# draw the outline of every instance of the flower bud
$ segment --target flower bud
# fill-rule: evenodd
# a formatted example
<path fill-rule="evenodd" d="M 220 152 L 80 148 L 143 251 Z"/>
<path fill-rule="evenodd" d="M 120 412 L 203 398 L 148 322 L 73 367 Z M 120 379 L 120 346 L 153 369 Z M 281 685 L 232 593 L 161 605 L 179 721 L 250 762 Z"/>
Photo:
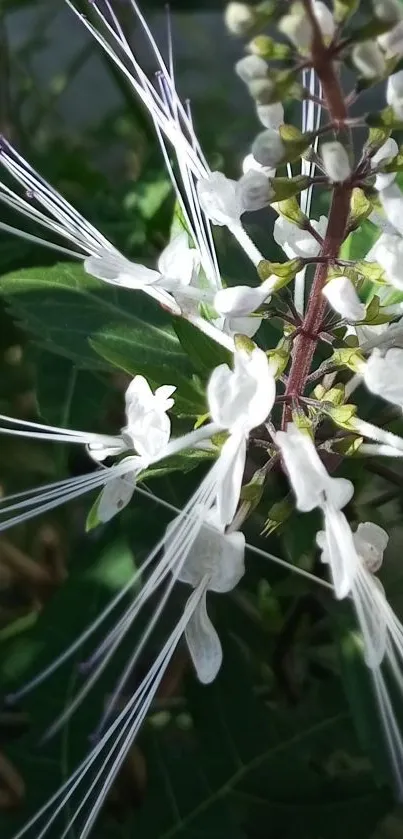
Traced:
<path fill-rule="evenodd" d="M 382 77 L 386 72 L 386 62 L 380 49 L 374 41 L 365 41 L 355 45 L 352 52 L 352 59 L 356 68 L 365 79 L 372 79 Z"/>
<path fill-rule="evenodd" d="M 397 119 L 403 120 L 403 70 L 402 70 L 390 76 L 387 83 L 386 96 L 387 102 L 392 108 Z"/>
<path fill-rule="evenodd" d="M 243 209 L 238 192 L 238 186 L 237 182 L 228 178 L 222 172 L 213 172 L 207 177 L 199 180 L 197 184 L 197 191 L 200 204 L 207 217 L 215 224 L 222 226 L 226 225 L 230 226 L 239 222 Z"/>
<path fill-rule="evenodd" d="M 248 89 L 251 96 L 255 101 L 257 105 L 265 106 L 273 103 L 273 97 L 275 89 L 275 86 L 272 80 L 267 78 L 268 79 L 256 79 L 248 84 Z"/>
<path fill-rule="evenodd" d="M 252 152 L 254 159 L 263 166 L 274 168 L 280 163 L 284 156 L 286 151 L 285 146 L 278 131 L 272 129 L 268 129 L 258 134 L 252 146 Z"/>
<path fill-rule="evenodd" d="M 386 58 L 399 57 L 403 56 L 403 20 L 390 30 L 377 38 L 378 43 L 385 52 Z"/>
<path fill-rule="evenodd" d="M 248 85 L 253 81 L 267 78 L 268 72 L 268 67 L 266 62 L 261 57 L 254 55 L 248 55 L 238 61 L 235 66 L 235 71 L 244 83 Z"/>
<path fill-rule="evenodd" d="M 280 31 L 289 38 L 296 48 L 303 52 L 309 51 L 311 46 L 313 35 L 312 27 L 302 3 L 298 2 L 291 6 L 290 13 L 281 18 L 279 25 Z M 325 4 L 319 0 L 314 0 L 312 9 L 317 21 L 322 34 L 327 39 L 332 38 L 335 30 L 335 23 L 332 14 Z"/>
<path fill-rule="evenodd" d="M 277 130 L 284 122 L 284 109 L 281 102 L 277 102 L 272 104 L 257 104 L 257 114 L 260 121 L 264 127 Z"/>
<path fill-rule="evenodd" d="M 373 0 L 373 4 L 375 15 L 380 19 L 392 24 L 397 22 L 402 19 L 403 13 L 402 7 L 399 0 Z"/>
<path fill-rule="evenodd" d="M 351 167 L 347 151 L 339 141 L 334 141 L 322 144 L 321 149 L 321 153 L 324 171 L 331 181 L 335 183 L 343 182 L 349 178 L 351 174 Z"/>
<path fill-rule="evenodd" d="M 224 16 L 224 19 L 227 29 L 233 34 L 237 36 L 242 36 L 247 34 L 252 29 L 256 22 L 257 16 L 254 8 L 244 3 L 238 2 L 231 2 L 227 5 Z"/>
<path fill-rule="evenodd" d="M 365 304 L 361 303 L 353 285 L 349 278 L 344 276 L 340 276 L 332 279 L 326 284 L 322 292 L 333 309 L 345 319 L 353 322 L 361 320 L 365 317 L 365 313 L 366 309 Z"/>
<path fill-rule="evenodd" d="M 398 154 L 399 150 L 398 144 L 393 138 L 389 138 L 378 150 L 375 155 L 371 158 L 371 168 L 373 169 L 384 164 L 388 164 Z M 375 187 L 378 191 L 387 188 L 396 179 L 396 172 L 391 173 L 380 173 L 376 175 Z"/>
<path fill-rule="evenodd" d="M 263 209 L 265 207 L 267 207 L 274 196 L 274 192 L 271 187 L 269 179 L 263 171 L 251 170 L 243 175 L 238 182 L 238 195 L 244 211 L 251 212 Z"/>

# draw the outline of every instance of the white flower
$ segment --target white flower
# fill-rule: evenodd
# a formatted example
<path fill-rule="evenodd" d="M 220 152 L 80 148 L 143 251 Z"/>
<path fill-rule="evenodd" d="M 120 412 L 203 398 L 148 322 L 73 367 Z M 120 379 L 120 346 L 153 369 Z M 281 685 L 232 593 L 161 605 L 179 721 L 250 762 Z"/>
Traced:
<path fill-rule="evenodd" d="M 397 234 L 383 233 L 368 255 L 370 257 L 369 261 L 377 261 L 385 272 L 388 283 L 397 289 L 403 291 L 403 238 Z"/>
<path fill-rule="evenodd" d="M 376 169 L 384 164 L 390 163 L 398 153 L 399 149 L 398 145 L 393 138 L 389 138 L 380 148 L 371 159 L 371 168 Z M 382 172 L 376 175 L 375 188 L 379 191 L 388 187 L 396 179 L 396 172 L 392 173 L 382 173 Z"/>
<path fill-rule="evenodd" d="M 264 281 L 260 287 L 254 288 L 247 286 L 238 286 L 221 290 L 214 296 L 214 307 L 217 312 L 225 316 L 236 317 L 243 317 L 253 312 L 270 299 L 269 295 L 274 281 L 275 284 L 277 278 L 273 277 L 273 281 L 271 279 Z"/>
<path fill-rule="evenodd" d="M 275 194 L 268 178 L 264 171 L 251 168 L 248 172 L 243 175 L 238 182 L 238 193 L 241 204 L 245 212 L 251 212 L 263 209 L 268 206 Z"/>
<path fill-rule="evenodd" d="M 353 494 L 353 485 L 349 480 L 342 478 L 334 478 L 329 475 L 317 452 L 314 443 L 309 435 L 303 432 L 294 424 L 289 423 L 285 432 L 279 431 L 276 435 L 276 442 L 279 447 L 296 499 L 296 508 L 302 512 L 308 512 L 317 507 L 321 507 L 326 504 L 330 504 L 336 509 L 342 509 L 350 500 Z"/>
<path fill-rule="evenodd" d="M 198 197 L 202 208 L 206 215 L 215 224 L 222 226 L 230 226 L 234 224 L 239 224 L 240 217 L 244 211 L 242 200 L 238 187 L 238 182 L 230 179 L 220 172 L 214 172 L 207 178 L 200 179 L 197 184 Z"/>
<path fill-rule="evenodd" d="M 232 336 L 239 334 L 251 338 L 256 334 L 262 323 L 262 318 L 256 317 L 238 317 L 228 316 L 224 318 L 223 329 L 225 332 Z"/>
<path fill-rule="evenodd" d="M 234 352 L 234 367 L 233 371 L 226 364 L 222 364 L 214 370 L 210 378 L 207 389 L 207 397 L 212 421 L 224 429 L 234 430 L 241 429 L 244 433 L 248 434 L 252 428 L 259 426 L 269 415 L 275 399 L 275 382 L 271 373 L 267 357 L 263 351 L 256 347 L 251 352 L 241 349 Z"/>
<path fill-rule="evenodd" d="M 403 21 L 400 21 L 397 25 L 387 32 L 377 37 L 378 43 L 385 52 L 386 58 L 399 57 L 403 56 Z"/>
<path fill-rule="evenodd" d="M 284 124 L 284 109 L 281 102 L 275 102 L 277 103 L 265 104 L 257 104 L 256 109 L 258 117 L 263 126 L 267 128 L 278 130 L 281 125 Z"/>
<path fill-rule="evenodd" d="M 205 684 L 213 682 L 220 668 L 222 660 L 222 648 L 217 634 L 208 615 L 206 602 L 207 592 L 226 593 L 232 590 L 239 582 L 245 571 L 244 561 L 245 537 L 240 531 L 225 535 L 220 525 L 217 510 L 214 508 L 204 515 L 204 523 L 193 544 L 190 552 L 178 576 L 178 580 L 196 589 L 201 586 L 202 596 L 186 627 L 185 636 L 190 654 L 199 680 Z M 170 535 L 175 522 L 167 528 L 165 546 L 169 550 L 170 545 Z"/>
<path fill-rule="evenodd" d="M 357 321 L 362 320 L 365 316 L 366 308 L 365 304 L 360 302 L 359 298 L 351 281 L 348 277 L 340 276 L 332 279 L 326 284 L 322 292 L 327 299 L 331 307 L 344 318 L 349 321 Z"/>
<path fill-rule="evenodd" d="M 403 195 L 398 185 L 394 183 L 392 183 L 379 191 L 379 197 L 387 219 L 397 232 L 403 237 Z"/>
<path fill-rule="evenodd" d="M 136 376 L 131 383 L 126 393 L 126 408 L 127 424 L 123 431 L 124 440 L 129 440 L 139 455 L 145 460 L 152 459 L 158 456 L 166 447 L 169 441 L 171 432 L 171 424 L 166 412 L 172 407 L 174 401 L 171 397 L 176 388 L 168 385 L 160 387 L 153 393 L 146 379 L 142 376 Z"/>
<path fill-rule="evenodd" d="M 403 409 L 403 349 L 397 348 L 391 348 L 383 355 L 380 349 L 374 349 L 363 367 L 362 374 L 365 384 L 370 391 L 391 403 L 397 405 Z"/>
<path fill-rule="evenodd" d="M 256 161 L 263 166 L 270 168 L 276 168 L 285 156 L 285 146 L 279 132 L 274 129 L 267 129 L 259 134 L 258 134 L 252 145 L 252 154 Z"/>
<path fill-rule="evenodd" d="M 264 59 L 256 55 L 248 55 L 238 61 L 235 66 L 235 70 L 237 74 L 242 80 L 247 85 L 256 80 L 267 79 L 268 75 L 268 66 Z"/>
<path fill-rule="evenodd" d="M 280 215 L 276 220 L 274 225 L 273 236 L 276 242 L 284 251 L 287 257 L 291 259 L 295 257 L 308 258 L 317 256 L 320 252 L 321 246 L 309 232 L 300 228 L 288 220 L 283 216 Z M 319 221 L 311 220 L 311 225 L 323 238 L 326 233 L 327 225 L 327 220 L 325 216 L 321 216 Z"/>
<path fill-rule="evenodd" d="M 401 70 L 396 73 L 389 76 L 387 84 L 386 95 L 387 102 L 393 109 L 395 115 L 398 120 L 403 120 L 403 70 Z"/>
<path fill-rule="evenodd" d="M 355 66 L 364 78 L 371 79 L 382 77 L 386 72 L 386 62 L 382 52 L 375 41 L 365 41 L 355 45 L 352 51 L 352 59 Z"/>
<path fill-rule="evenodd" d="M 216 501 L 220 522 L 223 527 L 231 522 L 234 516 L 239 499 L 246 458 L 246 441 L 251 430 L 264 422 L 270 413 L 275 399 L 275 381 L 266 354 L 256 347 L 252 352 L 237 348 L 234 354 L 234 369 L 232 370 L 225 364 L 221 365 L 212 372 L 207 389 L 207 395 L 210 414 L 214 424 L 229 431 L 230 435 L 222 448 L 219 459 L 221 466 L 220 478 L 217 483 Z"/>
<path fill-rule="evenodd" d="M 373 0 L 373 4 L 375 13 L 378 18 L 389 23 L 397 23 L 402 18 L 403 14 L 399 0 Z"/>
<path fill-rule="evenodd" d="M 282 17 L 279 24 L 279 28 L 292 42 L 299 50 L 304 51 L 310 50 L 312 39 L 312 27 L 305 10 L 303 6 L 299 1 L 291 5 L 290 13 Z M 335 30 L 335 25 L 333 16 L 325 4 L 319 0 L 313 0 L 312 9 L 321 30 L 322 34 L 325 38 L 332 38 Z"/>
<path fill-rule="evenodd" d="M 386 531 L 381 527 L 372 522 L 359 523 L 356 531 L 353 535 L 354 543 L 357 551 L 366 568 L 371 574 L 375 574 L 381 567 L 383 560 L 383 555 L 389 541 L 389 537 Z"/>
<path fill-rule="evenodd" d="M 348 154 L 344 146 L 337 141 L 323 143 L 321 147 L 321 154 L 324 170 L 330 181 L 336 183 L 343 182 L 349 178 L 351 174 L 351 166 Z"/>
<path fill-rule="evenodd" d="M 224 18 L 226 26 L 231 33 L 237 36 L 246 35 L 254 24 L 256 20 L 256 14 L 251 6 L 240 2 L 231 2 L 226 6 Z"/>

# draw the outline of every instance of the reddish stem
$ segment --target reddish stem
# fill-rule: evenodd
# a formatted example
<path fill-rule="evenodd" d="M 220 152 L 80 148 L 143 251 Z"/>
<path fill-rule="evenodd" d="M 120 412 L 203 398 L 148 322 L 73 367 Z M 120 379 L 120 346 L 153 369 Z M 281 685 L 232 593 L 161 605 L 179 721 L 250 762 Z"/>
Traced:
<path fill-rule="evenodd" d="M 293 346 L 292 361 L 286 389 L 286 396 L 297 398 L 303 393 L 322 326 L 327 303 L 326 299 L 322 294 L 331 262 L 337 258 L 346 234 L 352 188 L 352 181 L 334 185 L 327 230 L 319 256 L 322 261 L 317 266 L 304 320 Z M 342 129 L 348 117 L 348 112 L 340 83 L 327 48 L 323 42 L 321 32 L 314 14 L 311 0 L 303 0 L 304 6 L 312 27 L 313 36 L 312 45 L 312 64 L 322 85 L 324 97 L 328 107 L 330 119 Z M 290 417 L 290 409 L 285 407 L 283 415 L 283 427 Z"/>

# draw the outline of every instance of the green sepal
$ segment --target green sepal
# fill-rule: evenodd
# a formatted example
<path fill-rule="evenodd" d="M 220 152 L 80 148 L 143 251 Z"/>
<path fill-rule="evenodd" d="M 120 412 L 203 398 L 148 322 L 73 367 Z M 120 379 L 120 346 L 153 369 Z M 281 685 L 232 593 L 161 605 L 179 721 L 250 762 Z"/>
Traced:
<path fill-rule="evenodd" d="M 373 325 L 371 326 L 386 324 L 384 323 L 389 323 L 393 315 L 387 315 L 381 313 L 381 303 L 379 297 L 375 295 L 367 307 L 366 311 L 366 315 L 364 320 L 359 322 L 360 324 Z"/>
<path fill-rule="evenodd" d="M 290 163 L 300 158 L 301 156 L 312 143 L 315 138 L 315 132 L 308 132 L 304 134 L 295 126 L 287 124 L 284 124 L 279 127 L 279 132 L 282 140 L 285 146 L 285 153 L 280 163 Z"/>
<path fill-rule="evenodd" d="M 248 48 L 250 52 L 266 60 L 282 60 L 288 58 L 292 54 L 292 50 L 290 46 L 286 44 L 277 42 L 272 38 L 264 34 L 257 35 L 249 44 Z"/>
<path fill-rule="evenodd" d="M 331 363 L 342 367 L 346 367 L 354 373 L 360 372 L 365 362 L 364 356 L 355 347 L 349 348 L 346 347 L 335 350 L 331 358 Z"/>
<path fill-rule="evenodd" d="M 276 212 L 301 229 L 306 229 L 309 225 L 309 220 L 305 214 L 301 210 L 298 202 L 295 196 L 278 202 L 272 205 Z"/>
<path fill-rule="evenodd" d="M 87 515 L 85 526 L 85 530 L 87 533 L 91 531 L 101 524 L 102 522 L 98 515 L 98 512 L 102 491 L 101 492 L 96 499 L 92 505 Z"/>
<path fill-rule="evenodd" d="M 348 405 L 333 406 L 324 408 L 324 412 L 328 415 L 337 426 L 344 428 L 350 431 L 354 431 L 354 425 L 352 421 L 355 417 L 357 412 L 357 405 L 348 404 Z"/>
<path fill-rule="evenodd" d="M 277 263 L 266 260 L 262 260 L 257 267 L 259 277 L 263 282 L 274 274 L 274 275 L 285 282 L 275 286 L 273 290 L 275 291 L 295 278 L 296 274 L 303 268 L 303 260 L 299 258 L 295 258 L 283 263 Z"/>
<path fill-rule="evenodd" d="M 288 496 L 280 501 L 275 503 L 270 509 L 262 531 L 262 535 L 268 536 L 275 532 L 276 530 L 286 522 L 293 513 L 294 507 L 290 496 Z"/>
<path fill-rule="evenodd" d="M 348 224 L 349 233 L 358 228 L 363 221 L 370 215 L 373 209 L 373 206 L 371 202 L 367 197 L 362 189 L 358 188 L 354 188 L 352 192 L 350 206 L 350 212 Z"/>
<path fill-rule="evenodd" d="M 403 131 L 403 121 L 397 120 L 392 107 L 388 106 L 381 111 L 367 114 L 366 119 L 366 123 L 369 127 L 374 128 L 387 129 L 390 133 L 393 131 Z"/>
<path fill-rule="evenodd" d="M 282 177 L 278 177 L 270 179 L 270 185 L 273 191 L 273 195 L 271 203 L 277 203 L 282 202 L 299 194 L 309 187 L 309 177 L 300 175 L 292 178 Z"/>
<path fill-rule="evenodd" d="M 339 383 L 333 387 L 328 390 L 321 385 L 316 387 L 313 393 L 315 398 L 319 401 L 328 403 L 336 407 L 343 405 L 345 398 L 345 388 L 343 384 Z"/>

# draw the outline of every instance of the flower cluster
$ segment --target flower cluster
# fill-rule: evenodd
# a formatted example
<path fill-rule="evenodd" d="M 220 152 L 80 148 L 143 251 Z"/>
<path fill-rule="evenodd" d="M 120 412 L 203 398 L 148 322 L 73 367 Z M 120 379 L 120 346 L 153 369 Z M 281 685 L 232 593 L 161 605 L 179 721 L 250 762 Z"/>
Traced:
<path fill-rule="evenodd" d="M 135 376 L 125 394 L 125 426 L 114 436 L 76 431 L 1 415 L 1 433 L 84 446 L 96 465 L 89 473 L 1 499 L 1 531 L 95 489 L 101 490 L 88 515 L 88 529 L 109 521 L 131 502 L 151 467 L 188 452 L 204 453 L 213 461 L 200 484 L 135 573 L 128 587 L 135 592 L 129 608 L 88 661 L 88 680 L 50 731 L 59 729 L 89 691 L 151 598 L 158 601 L 104 712 L 92 750 L 60 790 L 15 838 L 23 836 L 43 817 L 48 819 L 40 836 L 49 831 L 62 808 L 101 760 L 90 788 L 91 808 L 80 828 L 81 839 L 88 837 L 106 794 L 146 716 L 178 644 L 184 637 L 199 681 L 213 682 L 222 664 L 221 642 L 207 611 L 207 592 L 228 593 L 245 574 L 245 539 L 240 527 L 262 498 L 267 473 L 281 469 L 288 480 L 298 512 L 308 514 L 317 508 L 324 521 L 314 543 L 336 599 L 352 603 L 362 638 L 363 656 L 372 677 L 398 791 L 403 793 L 403 744 L 384 672 L 387 665 L 400 688 L 402 677 L 403 630 L 377 577 L 389 541 L 386 531 L 374 522 L 358 520 L 352 480 L 332 473 L 352 457 L 403 457 L 403 437 L 361 416 L 351 398 L 358 387 L 398 409 L 403 409 L 403 328 L 403 195 L 400 184 L 403 154 L 392 134 L 403 128 L 403 6 L 396 0 L 360 4 L 367 23 L 355 26 L 356 0 L 336 0 L 333 7 L 319 0 L 253 5 L 229 3 L 225 20 L 231 33 L 249 38 L 246 54 L 236 65 L 236 74 L 249 91 L 261 129 L 244 156 L 237 179 L 211 170 L 200 146 L 189 110 L 181 102 L 173 78 L 134 0 L 131 4 L 156 57 L 158 74 L 155 86 L 137 62 L 111 5 L 91 0 L 91 15 L 84 17 L 70 0 L 68 4 L 123 75 L 152 118 L 183 220 L 183 231 L 171 238 L 153 267 L 132 262 L 49 186 L 4 138 L 1 144 L 0 201 L 28 221 L 28 228 L 0 227 L 80 261 L 86 273 L 99 281 L 146 294 L 173 316 L 190 323 L 232 361 L 213 365 L 205 385 L 206 413 L 182 434 L 175 421 L 176 386 L 164 382 L 155 388 L 141 375 Z M 182 583 L 192 589 L 171 634 L 123 710 L 116 711 L 118 700 L 172 593 Z M 256 284 L 227 286 L 221 275 L 214 239 L 214 226 L 225 227 L 251 263 Z M 250 212 L 274 213 L 273 238 L 285 257 L 278 263 L 261 254 L 246 229 Z M 379 113 L 351 116 L 350 107 L 370 84 L 384 82 L 386 103 Z M 66 660 L 110 613 L 109 607 L 61 657 L 13 697 L 22 697 Z M 340 65 L 345 61 L 355 69 L 355 88 L 346 94 L 340 82 Z M 266 347 L 264 323 L 275 317 L 282 327 L 277 345 Z M 287 123 L 287 105 L 302 99 L 302 129 Z M 353 139 L 356 128 L 367 131 L 365 145 L 358 152 Z M 277 26 L 279 41 L 265 34 L 268 24 Z M 256 496 L 242 492 L 245 483 L 260 488 Z M 69 821 L 69 831 L 83 811 L 81 803 Z M 311 216 L 319 194 L 323 213 Z M 256 466 L 256 450 L 266 459 Z M 126 588 L 112 605 L 122 601 Z"/>

